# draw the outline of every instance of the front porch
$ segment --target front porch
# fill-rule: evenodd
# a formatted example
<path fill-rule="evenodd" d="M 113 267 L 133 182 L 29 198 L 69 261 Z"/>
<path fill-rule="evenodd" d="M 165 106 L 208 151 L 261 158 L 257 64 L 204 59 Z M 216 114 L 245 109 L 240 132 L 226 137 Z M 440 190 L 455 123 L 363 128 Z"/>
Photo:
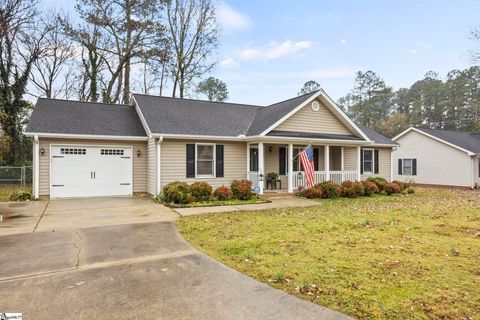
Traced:
<path fill-rule="evenodd" d="M 306 182 L 305 175 L 298 155 L 307 145 L 297 144 L 265 143 L 260 142 L 247 144 L 247 179 L 251 181 L 253 186 L 258 188 L 260 194 L 271 192 L 287 192 L 292 193 L 300 187 L 306 187 Z M 315 184 L 330 180 L 336 183 L 341 183 L 348 180 L 355 181 L 360 180 L 360 147 L 356 146 L 325 144 L 311 144 L 314 149 Z M 277 173 L 279 182 L 275 183 L 267 183 L 269 173 Z"/>

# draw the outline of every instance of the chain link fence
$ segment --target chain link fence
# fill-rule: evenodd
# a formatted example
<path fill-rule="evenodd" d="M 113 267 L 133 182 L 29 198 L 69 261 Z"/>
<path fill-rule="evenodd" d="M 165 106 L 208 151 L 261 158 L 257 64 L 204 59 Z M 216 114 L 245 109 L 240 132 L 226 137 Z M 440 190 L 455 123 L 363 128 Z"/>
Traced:
<path fill-rule="evenodd" d="M 33 175 L 33 166 L 0 166 L 0 197 L 4 197 L 10 194 L 13 190 L 20 189 L 31 191 Z"/>

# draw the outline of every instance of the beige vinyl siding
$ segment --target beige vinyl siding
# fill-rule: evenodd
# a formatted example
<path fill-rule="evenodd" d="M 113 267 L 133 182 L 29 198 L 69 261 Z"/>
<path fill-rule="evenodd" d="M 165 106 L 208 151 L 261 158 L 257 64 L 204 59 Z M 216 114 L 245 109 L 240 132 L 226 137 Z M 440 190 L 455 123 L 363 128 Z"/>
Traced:
<path fill-rule="evenodd" d="M 357 169 L 358 162 L 357 160 L 358 156 L 358 152 L 356 147 L 344 147 L 344 170 L 347 171 L 356 171 Z"/>
<path fill-rule="evenodd" d="M 123 146 L 132 146 L 133 166 L 133 192 L 138 193 L 147 192 L 147 143 L 142 141 L 123 141 L 101 140 L 67 139 L 53 139 L 39 138 L 39 147 L 44 149 L 44 155 L 39 157 L 39 192 L 40 196 L 49 196 L 50 190 L 49 186 L 50 182 L 50 144 L 55 144 L 96 145 Z M 140 150 L 141 156 L 137 158 L 137 150 Z"/>
<path fill-rule="evenodd" d="M 391 178 L 391 155 L 392 149 L 390 148 L 377 148 L 373 146 L 371 147 L 367 147 L 369 148 L 379 150 L 379 173 L 377 174 L 365 174 L 365 173 L 361 175 L 361 179 L 364 180 L 371 176 L 378 176 L 383 178 L 390 182 Z"/>
<path fill-rule="evenodd" d="M 156 189 L 157 187 L 157 165 L 156 156 L 157 158 L 156 146 L 157 140 L 154 138 L 149 138 L 147 145 L 147 192 L 153 195 L 157 193 Z"/>
<path fill-rule="evenodd" d="M 233 180 L 246 179 L 246 154 L 247 150 L 246 143 L 242 142 L 216 141 L 199 141 L 175 140 L 165 139 L 161 146 L 161 183 L 162 187 L 167 184 L 174 181 L 183 181 L 188 183 L 192 183 L 198 181 L 204 181 L 209 183 L 215 188 L 224 185 L 228 186 Z M 197 143 L 214 143 L 224 145 L 224 177 L 220 178 L 186 178 L 186 145 Z"/>
<path fill-rule="evenodd" d="M 335 114 L 333 114 L 320 100 L 316 100 L 320 103 L 320 110 L 315 112 L 311 108 L 311 104 L 306 105 L 282 123 L 272 130 L 285 131 L 303 132 L 312 133 L 323 133 L 336 134 L 351 135 L 352 133 L 338 118 Z"/>
<path fill-rule="evenodd" d="M 463 186 L 470 187 L 472 183 L 473 174 L 471 157 L 464 152 L 420 133 L 414 131 L 410 131 L 396 141 L 400 146 L 394 153 L 393 169 L 394 179 L 401 180 L 412 180 L 417 183 L 424 184 L 442 185 Z M 398 175 L 398 158 L 417 158 L 417 176 Z"/>

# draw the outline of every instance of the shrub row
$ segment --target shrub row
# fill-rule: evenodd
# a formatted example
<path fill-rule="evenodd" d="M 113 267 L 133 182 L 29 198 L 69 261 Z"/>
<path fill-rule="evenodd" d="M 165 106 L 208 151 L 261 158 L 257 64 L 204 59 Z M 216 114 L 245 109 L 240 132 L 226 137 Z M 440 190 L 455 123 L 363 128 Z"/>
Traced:
<path fill-rule="evenodd" d="M 389 182 L 382 178 L 378 177 L 370 177 L 368 180 L 359 182 L 353 181 L 345 181 L 340 185 L 331 181 L 327 181 L 316 185 L 311 188 L 306 188 L 300 187 L 297 192 L 297 195 L 307 198 L 334 198 L 343 197 L 354 198 L 364 196 L 369 196 L 376 194 L 384 193 L 388 195 L 398 194 L 404 192 L 412 193 L 415 191 L 409 187 L 409 183 L 397 181 Z"/>
<path fill-rule="evenodd" d="M 230 188 L 223 186 L 219 187 L 213 191 L 212 187 L 207 182 L 196 182 L 190 185 L 184 182 L 176 181 L 168 184 L 163 188 L 162 193 L 159 197 L 164 203 L 187 204 L 194 202 L 199 202 L 213 200 L 218 200 L 223 201 L 233 199 L 244 200 L 248 200 L 252 198 L 252 191 L 251 193 L 252 186 L 251 182 L 247 180 L 236 180 L 231 183 Z"/>

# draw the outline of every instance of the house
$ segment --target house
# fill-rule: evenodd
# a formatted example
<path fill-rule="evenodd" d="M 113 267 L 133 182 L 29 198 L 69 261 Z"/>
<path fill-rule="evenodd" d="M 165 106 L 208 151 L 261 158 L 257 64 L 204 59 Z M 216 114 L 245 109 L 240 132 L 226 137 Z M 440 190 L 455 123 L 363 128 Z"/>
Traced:
<path fill-rule="evenodd" d="M 34 197 L 47 196 L 52 198 L 124 195 L 139 193 L 158 194 L 166 183 L 178 180 L 189 182 L 205 181 L 216 187 L 229 184 L 236 179 L 249 179 L 262 194 L 266 186 L 265 175 L 269 172 L 279 173 L 281 183 L 275 187 L 289 193 L 306 183 L 297 155 L 308 143 L 314 147 L 316 183 L 331 180 L 340 183 L 346 180 L 358 180 L 374 174 L 392 180 L 391 154 L 396 143 L 367 128 L 355 124 L 332 100 L 323 90 L 314 92 L 267 106 L 259 106 L 132 94 L 132 105 L 103 104 L 39 98 L 26 130 L 26 135 L 34 137 Z"/>
<path fill-rule="evenodd" d="M 409 180 L 420 184 L 453 186 L 472 187 L 480 183 L 480 164 L 479 160 L 480 148 L 480 134 L 476 133 L 410 127 L 392 139 L 401 146 L 393 153 L 394 161 L 394 179 L 399 180 Z"/>

